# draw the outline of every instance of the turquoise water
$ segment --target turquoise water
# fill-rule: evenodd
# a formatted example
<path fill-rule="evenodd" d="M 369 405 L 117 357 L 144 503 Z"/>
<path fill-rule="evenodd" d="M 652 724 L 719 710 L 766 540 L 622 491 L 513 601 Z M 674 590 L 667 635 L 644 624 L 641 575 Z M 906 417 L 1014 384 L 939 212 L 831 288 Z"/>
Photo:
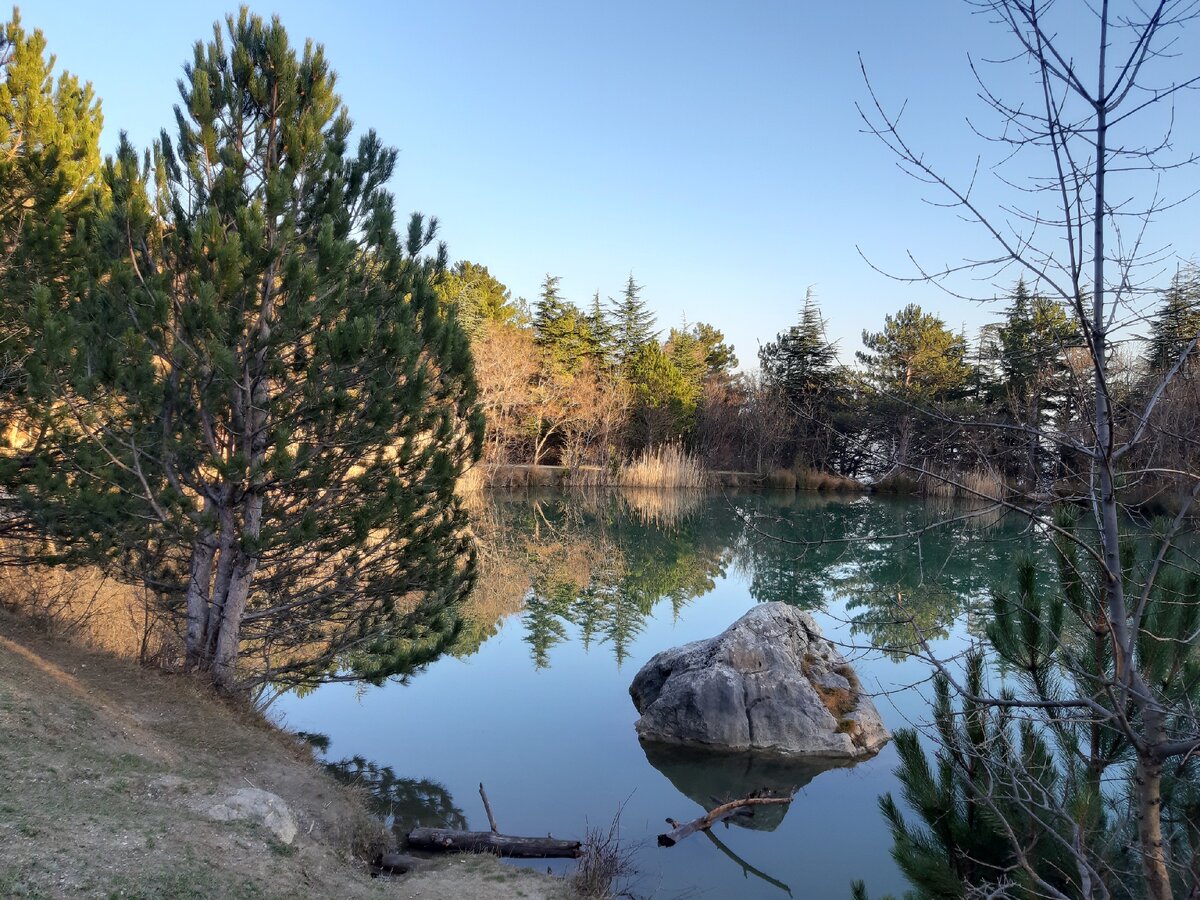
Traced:
<path fill-rule="evenodd" d="M 967 509 L 864 498 L 611 494 L 597 497 L 492 495 L 475 512 L 484 552 L 472 621 L 457 649 L 403 683 L 381 686 L 327 685 L 302 698 L 286 695 L 276 705 L 286 726 L 328 737 L 327 758 L 385 767 L 380 804 L 399 821 L 488 829 L 477 785 L 484 782 L 502 832 L 579 837 L 587 827 L 607 827 L 619 809 L 622 841 L 636 849 L 634 895 L 661 897 L 848 897 L 850 880 L 864 878 L 873 895 L 904 892 L 905 883 L 890 857 L 890 837 L 876 804 L 879 794 L 896 790 L 893 749 L 847 769 L 775 768 L 743 759 L 709 760 L 640 746 L 627 686 L 643 662 L 664 648 L 717 634 L 760 600 L 783 600 L 812 610 L 828 637 L 841 645 L 892 730 L 928 720 L 929 669 L 903 652 L 913 630 L 900 622 L 912 616 L 935 648 L 946 654 L 962 648 L 980 620 L 988 590 L 1011 575 L 1014 559 L 1031 546 L 1021 520 L 959 519 Z M 669 849 L 655 846 L 667 817 L 685 821 L 704 813 L 702 806 L 768 783 L 801 787 L 787 811 L 696 835 Z M 535 862 L 562 872 L 568 864 Z"/>

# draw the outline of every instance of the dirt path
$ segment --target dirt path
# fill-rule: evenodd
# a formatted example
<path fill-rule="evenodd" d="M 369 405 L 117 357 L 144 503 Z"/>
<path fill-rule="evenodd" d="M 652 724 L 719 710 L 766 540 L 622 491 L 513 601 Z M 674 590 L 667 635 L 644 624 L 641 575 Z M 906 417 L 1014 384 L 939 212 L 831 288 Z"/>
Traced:
<path fill-rule="evenodd" d="M 358 797 L 323 773 L 302 742 L 264 724 L 257 716 L 216 700 L 208 691 L 183 677 L 162 675 L 118 659 L 48 639 L 9 614 L 0 611 L 0 801 L 0 897 L 273 898 L 524 898 L 540 900 L 563 897 L 563 882 L 484 858 L 448 863 L 405 879 L 371 879 L 361 859 L 384 840 L 383 828 L 367 815 Z M 297 836 L 285 843 L 273 824 L 241 819 L 214 822 L 205 813 L 245 788 L 281 797 L 294 821 Z"/>

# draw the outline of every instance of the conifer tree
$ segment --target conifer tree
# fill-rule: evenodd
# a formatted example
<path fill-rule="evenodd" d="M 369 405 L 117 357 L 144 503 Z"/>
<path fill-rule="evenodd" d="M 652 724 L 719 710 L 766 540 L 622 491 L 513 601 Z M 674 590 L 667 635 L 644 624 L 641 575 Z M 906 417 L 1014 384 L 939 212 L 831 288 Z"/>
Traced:
<path fill-rule="evenodd" d="M 738 359 L 732 345 L 726 343 L 724 334 L 712 325 L 699 321 L 693 327 L 693 332 L 703 351 L 707 377 L 723 379 L 729 379 L 738 365 Z"/>
<path fill-rule="evenodd" d="M 857 358 L 864 365 L 868 379 L 880 390 L 911 402 L 945 401 L 959 397 L 970 381 L 971 370 L 966 358 L 966 339 L 949 330 L 941 318 L 924 312 L 918 304 L 910 304 L 894 315 L 886 316 L 883 331 L 873 333 L 864 329 L 862 338 L 866 351 L 857 352 Z"/>
<path fill-rule="evenodd" d="M 1156 372 L 1165 372 L 1176 364 L 1185 350 L 1200 334 L 1200 271 L 1194 266 L 1189 266 L 1175 273 L 1170 285 L 1164 294 L 1162 305 L 1152 321 L 1148 357 L 1150 368 Z M 1200 351 L 1193 349 L 1188 359 L 1200 358 Z"/>
<path fill-rule="evenodd" d="M 497 323 L 503 325 L 516 324 L 520 318 L 520 309 L 513 301 L 509 289 L 489 272 L 487 267 L 465 260 L 460 260 L 437 280 L 436 286 L 441 303 L 447 309 L 453 308 L 462 327 L 474 339 L 486 323 Z"/>
<path fill-rule="evenodd" d="M 997 332 L 998 394 L 1008 416 L 1016 423 L 1029 429 L 1029 433 L 1014 436 L 1013 442 L 1022 451 L 1023 463 L 1016 468 L 1024 473 L 1030 485 L 1035 486 L 1042 474 L 1042 444 L 1033 432 L 1047 424 L 1050 417 L 1063 406 L 1068 387 L 1067 349 L 1081 344 L 1082 339 L 1063 306 L 1043 296 L 1031 293 L 1021 278 L 1013 290 L 1011 304 Z"/>
<path fill-rule="evenodd" d="M 595 291 L 591 306 L 586 317 L 586 325 L 590 341 L 589 356 L 599 371 L 606 371 L 614 364 L 616 351 L 616 336 L 615 329 L 601 303 L 600 292 Z"/>
<path fill-rule="evenodd" d="M 584 359 L 591 355 L 594 343 L 587 318 L 577 306 L 563 298 L 559 289 L 560 277 L 547 274 L 543 282 L 541 292 L 534 306 L 533 327 L 537 344 L 545 349 L 558 369 L 571 373 L 576 372 Z"/>
<path fill-rule="evenodd" d="M 426 661 L 452 641 L 474 564 L 454 486 L 465 462 L 478 453 L 481 433 L 467 337 L 440 309 L 432 281 L 445 260 L 428 254 L 437 224 L 416 214 L 399 235 L 387 189 L 397 155 L 369 131 L 349 150 L 350 121 L 321 45 L 293 49 L 278 18 L 267 22 L 242 10 L 185 64 L 174 140 L 164 133 L 149 165 L 125 142 L 103 170 L 113 209 L 94 223 L 90 269 L 66 284 L 38 287 L 33 317 L 39 341 L 30 359 L 31 405 L 46 433 L 21 494 L 29 510 L 72 556 L 143 578 L 186 623 L 187 662 L 228 690 L 255 678 L 287 683 L 349 675 L 378 680 Z M 261 664 L 253 673 L 238 667 L 247 643 Z"/>
<path fill-rule="evenodd" d="M 25 316 L 32 286 L 62 276 L 71 267 L 76 250 L 73 244 L 80 215 L 99 199 L 100 154 L 98 141 L 103 120 L 91 86 L 65 71 L 54 80 L 55 57 L 47 55 L 47 42 L 41 31 L 25 32 L 16 9 L 0 35 L 0 421 L 13 428 L 13 395 L 22 388 L 21 362 L 28 350 L 29 338 Z"/>
<path fill-rule="evenodd" d="M 836 348 L 826 339 L 825 322 L 813 292 L 808 290 L 798 322 L 759 349 L 759 361 L 764 377 L 771 386 L 781 391 L 794 405 L 807 405 L 811 400 L 826 395 L 837 382 Z"/>
<path fill-rule="evenodd" d="M 793 420 L 792 456 L 803 465 L 822 470 L 835 469 L 835 458 L 842 456 L 842 433 L 835 424 L 846 398 L 843 371 L 837 363 L 835 347 L 826 338 L 825 322 L 814 294 L 810 288 L 796 324 L 759 348 L 759 360 L 766 386 L 783 398 L 791 412 Z"/>
<path fill-rule="evenodd" d="M 658 332 L 654 330 L 655 318 L 641 297 L 642 286 L 638 284 L 630 273 L 621 298 L 614 306 L 614 320 L 617 360 L 622 367 L 627 367 L 641 349 L 648 344 L 657 340 Z"/>

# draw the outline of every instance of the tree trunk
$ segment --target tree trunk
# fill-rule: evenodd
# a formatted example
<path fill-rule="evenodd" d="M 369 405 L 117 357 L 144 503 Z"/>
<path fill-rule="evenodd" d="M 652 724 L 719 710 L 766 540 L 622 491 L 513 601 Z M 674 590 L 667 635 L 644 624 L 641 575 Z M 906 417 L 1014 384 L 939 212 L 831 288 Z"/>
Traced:
<path fill-rule="evenodd" d="M 234 529 L 232 512 L 226 503 L 220 513 L 219 524 L 218 556 L 216 570 L 216 574 L 208 616 L 204 649 L 202 659 L 206 662 L 211 661 L 215 653 L 217 637 L 219 633 L 230 583 L 238 555 L 234 539 Z"/>
<path fill-rule="evenodd" d="M 185 643 L 186 665 L 188 669 L 195 669 L 203 658 L 210 602 L 213 561 L 216 548 L 214 536 L 211 530 L 205 530 L 192 546 L 189 580 L 186 596 L 187 624 Z"/>
<path fill-rule="evenodd" d="M 1139 750 L 1135 781 L 1141 866 L 1150 900 L 1171 900 L 1172 888 L 1164 854 L 1162 831 L 1161 761 L 1151 754 L 1162 739 L 1162 712 L 1153 693 L 1137 669 L 1136 637 L 1130 632 L 1120 549 L 1119 512 L 1115 495 L 1113 411 L 1109 402 L 1107 373 L 1106 264 L 1105 235 L 1108 109 L 1105 84 L 1109 2 L 1103 0 L 1100 15 L 1101 32 L 1095 130 L 1095 192 L 1093 214 L 1091 342 L 1093 355 L 1096 447 L 1094 455 L 1099 483 L 1093 483 L 1093 497 L 1098 492 L 1099 529 L 1107 593 L 1107 616 L 1113 639 L 1115 673 L 1121 685 L 1125 687 L 1143 719 L 1146 749 Z"/>
<path fill-rule="evenodd" d="M 243 550 L 238 552 L 238 561 L 233 570 L 223 608 L 212 664 L 212 677 L 218 688 L 225 691 L 232 691 L 236 685 L 236 666 L 239 650 L 241 621 L 246 609 L 251 585 L 259 560 L 257 552 L 248 553 Z M 243 526 L 243 538 L 256 543 L 261 531 L 261 524 L 263 501 L 261 495 L 252 495 L 246 499 Z"/>
<path fill-rule="evenodd" d="M 1135 775 L 1138 827 L 1143 872 L 1146 882 L 1147 896 L 1155 900 L 1171 900 L 1172 889 L 1162 829 L 1162 763 L 1154 758 L 1139 753 Z"/>
<path fill-rule="evenodd" d="M 473 832 L 436 828 L 417 827 L 408 833 L 407 842 L 411 849 L 427 851 L 454 852 L 487 852 L 510 858 L 578 858 L 581 854 L 581 843 L 577 841 L 563 840 L 550 837 L 516 837 L 487 832 Z"/>

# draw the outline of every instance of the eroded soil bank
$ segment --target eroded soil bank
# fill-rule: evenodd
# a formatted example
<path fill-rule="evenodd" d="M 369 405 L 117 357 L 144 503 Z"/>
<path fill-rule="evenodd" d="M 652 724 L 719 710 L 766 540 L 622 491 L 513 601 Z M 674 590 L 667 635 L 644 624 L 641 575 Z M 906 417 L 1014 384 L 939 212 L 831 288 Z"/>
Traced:
<path fill-rule="evenodd" d="M 457 897 L 548 898 L 565 896 L 563 882 L 484 857 L 450 861 L 406 879 L 371 879 L 365 860 L 386 841 L 381 824 L 368 815 L 358 795 L 323 773 L 302 741 L 263 722 L 257 715 L 221 702 L 200 685 L 47 637 L 7 612 L 0 611 L 0 810 L 0 897 L 25 897 L 318 898 Z M 237 793 L 269 792 L 281 799 L 292 822 L 250 817 L 215 819 L 210 814 Z"/>

